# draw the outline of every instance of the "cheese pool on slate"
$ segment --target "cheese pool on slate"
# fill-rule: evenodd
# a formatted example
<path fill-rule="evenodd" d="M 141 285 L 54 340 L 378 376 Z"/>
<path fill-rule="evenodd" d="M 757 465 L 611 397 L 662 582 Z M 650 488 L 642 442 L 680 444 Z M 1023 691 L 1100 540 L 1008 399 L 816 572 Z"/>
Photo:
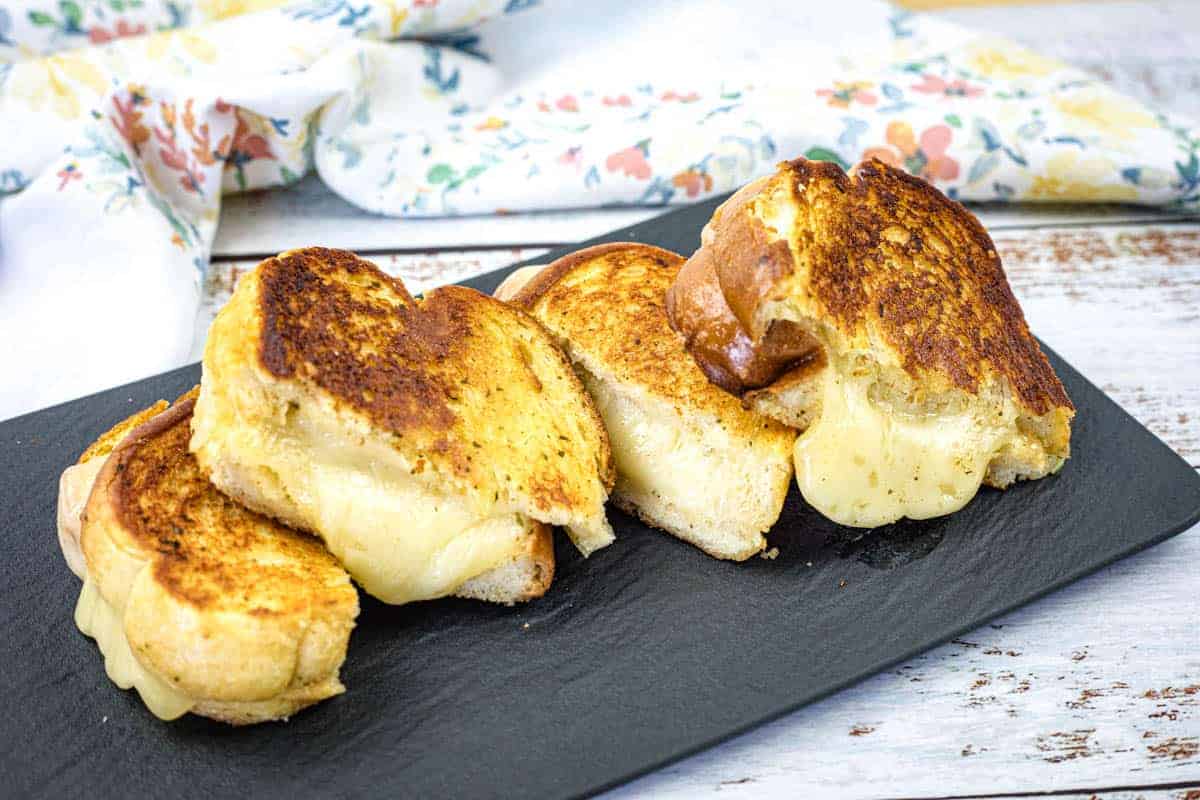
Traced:
<path fill-rule="evenodd" d="M 75 622 L 81 632 L 95 639 L 104 658 L 107 676 L 121 689 L 136 688 L 144 703 L 155 716 L 164 720 L 173 720 L 188 712 L 194 704 L 194 700 L 176 690 L 146 670 L 133 655 L 124 631 L 122 616 L 105 600 L 90 579 L 85 581 L 75 610 Z"/>
<path fill-rule="evenodd" d="M 873 527 L 894 522 L 901 518 L 924 519 L 952 513 L 967 504 L 978 491 L 993 456 L 1018 433 L 1011 404 L 985 426 L 974 414 L 940 414 L 921 417 L 878 408 L 869 396 L 870 381 L 827 368 L 820 418 L 798 439 L 794 450 L 797 482 L 805 499 L 823 515 L 844 526 Z"/>

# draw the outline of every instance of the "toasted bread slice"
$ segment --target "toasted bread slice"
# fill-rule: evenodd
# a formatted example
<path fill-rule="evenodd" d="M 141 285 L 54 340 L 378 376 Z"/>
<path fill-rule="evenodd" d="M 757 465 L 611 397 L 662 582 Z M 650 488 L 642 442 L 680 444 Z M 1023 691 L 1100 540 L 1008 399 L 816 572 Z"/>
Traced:
<path fill-rule="evenodd" d="M 805 430 L 795 448 L 797 481 L 807 501 L 838 523 L 869 528 L 904 517 L 925 518 L 953 512 L 972 499 L 982 481 L 1002 489 L 1016 480 L 1042 477 L 1058 470 L 1068 456 L 1072 404 L 1026 324 L 989 236 L 972 214 L 925 182 L 875 160 L 861 163 L 850 177 L 834 164 L 798 160 L 782 164 L 776 174 L 749 184 L 718 208 L 702 235 L 702 246 L 683 269 L 668 298 L 669 316 L 708 375 L 757 409 Z"/>
<path fill-rule="evenodd" d="M 670 328 L 664 310 L 665 295 L 684 261 L 683 256 L 643 244 L 619 243 L 586 248 L 537 271 L 518 271 L 497 290 L 497 296 L 527 310 L 556 336 L 594 399 L 608 431 L 617 467 L 617 481 L 611 497 L 617 506 L 719 558 L 743 560 L 765 549 L 764 534 L 778 518 L 791 480 L 791 452 L 796 432 L 743 408 L 736 399 L 709 383 L 685 350 L 682 337 Z"/>
<path fill-rule="evenodd" d="M 607 436 L 594 406 L 549 334 L 530 317 L 469 288 L 444 286 L 417 302 L 400 282 L 349 252 L 311 248 L 268 259 L 244 277 L 209 331 L 191 446 L 202 468 L 218 488 L 252 508 L 318 535 L 367 591 L 388 603 L 401 603 L 456 594 L 505 603 L 541 596 L 554 573 L 549 525 L 564 525 L 583 554 L 604 546 L 614 538 L 603 508 L 614 474 Z"/>
<path fill-rule="evenodd" d="M 75 616 L 79 629 L 96 640 L 105 657 L 107 674 L 122 688 L 136 687 L 149 709 L 164 720 L 189 712 L 237 725 L 285 718 L 303 708 L 345 690 L 338 677 L 358 610 L 358 598 L 347 574 L 315 538 L 286 528 L 227 499 L 204 478 L 188 448 L 194 395 L 147 419 L 150 409 L 114 429 L 86 454 L 89 463 L 104 460 L 85 507 L 80 541 L 86 565 L 85 581 Z"/>
<path fill-rule="evenodd" d="M 166 410 L 170 404 L 161 400 L 152 406 L 142 410 L 119 423 L 104 433 L 82 453 L 77 463 L 67 468 L 60 477 L 57 507 L 57 530 L 61 549 L 68 566 L 81 580 L 87 578 L 86 563 L 80 546 L 81 519 L 97 475 L 111 453 L 129 432 Z"/>

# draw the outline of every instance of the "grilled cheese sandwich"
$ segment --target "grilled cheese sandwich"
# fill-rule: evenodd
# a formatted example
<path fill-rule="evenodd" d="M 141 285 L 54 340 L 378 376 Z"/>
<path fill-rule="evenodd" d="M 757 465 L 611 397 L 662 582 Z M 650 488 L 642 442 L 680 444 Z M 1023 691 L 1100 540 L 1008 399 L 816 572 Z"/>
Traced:
<path fill-rule="evenodd" d="M 875 160 L 862 163 L 849 177 L 835 165 L 799 160 L 782 164 L 778 173 L 746 186 L 718 208 L 668 296 L 668 315 L 709 378 L 759 411 L 804 431 L 794 449 L 797 482 L 806 500 L 827 517 L 849 526 L 874 527 L 904 518 L 924 519 L 957 511 L 986 483 L 999 488 L 1058 471 L 1068 456 L 1073 405 L 1027 327 L 990 238 L 971 214 L 924 182 Z"/>
<path fill-rule="evenodd" d="M 239 507 L 215 490 L 201 475 L 187 448 L 194 393 L 164 411 L 159 405 L 118 425 L 84 454 L 84 460 L 60 484 L 69 494 L 89 496 L 82 512 L 71 516 L 72 504 L 60 505 L 60 535 L 69 564 L 73 554 L 81 555 L 83 586 L 75 611 L 76 627 L 97 641 L 109 678 L 122 689 L 135 688 L 152 714 L 168 721 L 189 712 L 234 724 L 247 724 L 282 718 L 344 690 L 338 676 L 359 604 L 348 576 L 317 541 Z"/>
<path fill-rule="evenodd" d="M 509 603 L 543 595 L 554 573 L 550 525 L 563 525 L 585 555 L 613 540 L 603 505 L 613 478 L 607 437 L 591 402 L 547 332 L 526 316 L 473 290 L 447 286 L 415 301 L 400 282 L 347 252 L 311 248 L 268 259 L 244 278 L 209 330 L 191 448 L 216 487 L 250 507 L 318 535 L 371 595 L 395 604 L 452 595 Z"/>
<path fill-rule="evenodd" d="M 496 295 L 531 313 L 557 338 L 595 402 L 607 429 L 618 471 L 612 498 L 617 506 L 719 558 L 742 560 L 766 549 L 764 535 L 779 517 L 791 478 L 792 430 L 748 410 L 708 382 L 684 349 L 682 338 L 670 329 L 664 311 L 665 294 L 685 260 L 679 255 L 643 244 L 619 243 L 586 248 L 542 268 L 517 270 L 499 288 Z"/>

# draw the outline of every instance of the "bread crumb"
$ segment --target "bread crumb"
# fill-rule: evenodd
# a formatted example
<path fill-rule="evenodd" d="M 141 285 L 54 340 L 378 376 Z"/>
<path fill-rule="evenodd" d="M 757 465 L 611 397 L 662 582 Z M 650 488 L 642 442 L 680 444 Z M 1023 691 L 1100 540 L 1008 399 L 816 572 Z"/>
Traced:
<path fill-rule="evenodd" d="M 845 588 L 847 585 L 847 581 L 844 579 L 840 579 L 838 585 L 839 588 Z"/>
<path fill-rule="evenodd" d="M 813 562 L 809 561 L 806 562 L 806 567 L 811 567 L 813 566 Z"/>
<path fill-rule="evenodd" d="M 522 627 L 523 631 L 524 629 L 528 629 L 530 626 L 531 625 L 527 622 L 525 623 L 523 623 Z"/>
<path fill-rule="evenodd" d="M 779 554 L 779 550 L 778 547 L 773 547 L 768 550 L 760 552 L 760 557 L 769 560 L 773 560 L 777 558 Z"/>

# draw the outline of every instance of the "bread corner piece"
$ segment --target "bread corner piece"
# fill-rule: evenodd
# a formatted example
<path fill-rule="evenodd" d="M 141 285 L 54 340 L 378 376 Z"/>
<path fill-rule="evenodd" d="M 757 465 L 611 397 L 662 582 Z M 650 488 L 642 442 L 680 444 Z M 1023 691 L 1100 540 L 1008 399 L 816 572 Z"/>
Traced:
<path fill-rule="evenodd" d="M 849 176 L 834 164 L 799 159 L 781 164 L 776 174 L 749 184 L 719 207 L 702 233 L 702 246 L 686 265 L 668 298 L 671 320 L 708 376 L 751 407 L 805 431 L 795 445 L 796 477 L 808 503 L 840 524 L 870 528 L 906 517 L 921 519 L 951 513 L 969 502 L 982 482 L 998 488 L 1055 473 L 1068 457 L 1073 405 L 1026 324 L 990 237 L 972 214 L 925 182 L 873 159 L 862 163 Z"/>
<path fill-rule="evenodd" d="M 168 720 L 189 712 L 236 725 L 284 719 L 303 708 L 344 691 L 338 676 L 358 611 L 358 597 L 348 575 L 314 537 L 293 531 L 233 503 L 205 481 L 187 448 L 194 397 L 185 397 L 167 409 L 134 426 L 119 426 L 111 433 L 112 440 L 84 463 L 103 462 L 82 514 L 80 541 L 85 564 L 84 585 L 74 614 L 78 628 L 100 645 L 107 674 L 121 689 L 136 688 L 152 714 Z"/>
<path fill-rule="evenodd" d="M 349 252 L 310 247 L 268 259 L 243 277 L 209 330 L 191 446 L 203 470 L 220 490 L 250 507 L 319 536 L 367 592 L 394 604 L 454 595 L 507 604 L 542 596 L 552 582 L 554 563 L 550 525 L 563 525 L 585 555 L 613 541 L 603 506 L 614 477 L 608 439 L 594 406 L 548 333 L 530 317 L 473 290 L 450 285 L 415 300 L 400 282 Z"/>
<path fill-rule="evenodd" d="M 617 481 L 611 497 L 617 506 L 721 559 L 744 560 L 766 548 L 764 535 L 778 518 L 791 480 L 791 451 L 796 432 L 742 407 L 738 400 L 712 385 L 685 351 L 682 338 L 669 327 L 664 308 L 665 296 L 685 259 L 677 254 L 643 244 L 619 243 L 586 248 L 546 266 L 516 271 L 496 293 L 534 316 L 553 333 L 594 399 L 608 431 L 617 467 Z"/>

